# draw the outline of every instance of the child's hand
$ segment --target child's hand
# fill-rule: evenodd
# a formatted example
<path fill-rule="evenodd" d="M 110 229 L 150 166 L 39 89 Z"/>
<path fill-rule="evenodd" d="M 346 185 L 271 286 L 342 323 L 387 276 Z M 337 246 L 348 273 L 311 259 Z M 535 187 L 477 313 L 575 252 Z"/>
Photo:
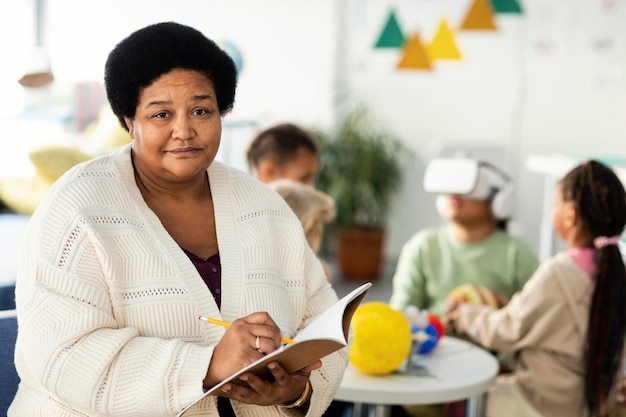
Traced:
<path fill-rule="evenodd" d="M 467 301 L 462 297 L 456 297 L 451 295 L 446 299 L 445 308 L 445 316 L 448 323 L 448 327 L 455 333 L 459 333 L 458 332 L 455 325 L 458 318 L 458 309 L 460 305 Z"/>
<path fill-rule="evenodd" d="M 498 308 L 501 308 L 507 305 L 509 301 L 509 298 L 502 294 L 494 290 L 491 290 L 492 293 L 497 302 L 498 306 Z"/>

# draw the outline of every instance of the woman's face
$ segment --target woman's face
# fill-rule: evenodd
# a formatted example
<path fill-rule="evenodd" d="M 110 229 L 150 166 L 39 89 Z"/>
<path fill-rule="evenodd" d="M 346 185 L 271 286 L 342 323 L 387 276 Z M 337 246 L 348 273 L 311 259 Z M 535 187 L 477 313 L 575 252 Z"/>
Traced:
<path fill-rule="evenodd" d="M 163 75 L 157 79 L 140 93 L 139 101 L 134 119 L 125 119 L 132 142 L 135 167 L 143 173 L 150 176 L 156 181 L 178 181 L 195 178 L 200 175 L 205 175 L 205 171 L 213 161 L 218 151 L 221 135 L 221 118 L 213 83 L 203 75 L 194 71 L 176 69 Z"/>

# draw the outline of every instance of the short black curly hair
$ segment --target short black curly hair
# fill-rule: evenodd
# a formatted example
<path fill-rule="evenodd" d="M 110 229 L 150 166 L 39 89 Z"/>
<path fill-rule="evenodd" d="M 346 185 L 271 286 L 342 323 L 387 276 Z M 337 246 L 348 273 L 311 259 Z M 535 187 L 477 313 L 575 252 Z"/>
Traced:
<path fill-rule="evenodd" d="M 128 130 L 123 117 L 134 118 L 141 92 L 159 77 L 175 69 L 195 70 L 205 75 L 213 82 L 219 110 L 223 116 L 233 108 L 237 81 L 237 69 L 231 57 L 214 42 L 195 29 L 175 22 L 162 22 L 139 29 L 118 43 L 110 53 L 105 64 L 104 78 L 107 97 L 114 113 L 124 128 Z"/>

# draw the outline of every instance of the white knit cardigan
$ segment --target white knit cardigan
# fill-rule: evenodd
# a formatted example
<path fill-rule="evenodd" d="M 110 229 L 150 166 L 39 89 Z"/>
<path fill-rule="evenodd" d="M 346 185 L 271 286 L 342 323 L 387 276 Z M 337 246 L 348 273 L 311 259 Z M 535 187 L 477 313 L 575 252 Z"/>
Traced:
<path fill-rule="evenodd" d="M 293 337 L 314 317 L 338 300 L 319 262 L 305 240 L 300 222 L 278 194 L 245 173 L 214 161 L 208 171 L 213 200 L 222 270 L 222 307 L 219 311 L 210 292 L 191 262 L 145 203 L 135 183 L 129 145 L 114 153 L 78 165 L 57 181 L 32 217 L 22 244 L 16 293 L 19 327 L 15 361 L 22 382 L 9 412 L 10 416 L 171 416 L 202 394 L 202 383 L 215 345 L 223 335 L 224 328 L 198 321 L 200 314 L 230 321 L 257 311 L 268 311 L 287 337 Z M 322 415 L 337 390 L 348 359 L 346 348 L 323 359 L 323 368 L 312 373 L 313 396 L 308 416 Z M 291 415 L 295 412 L 280 406 L 253 406 L 232 401 L 237 416 L 270 416 Z M 185 415 L 217 415 L 216 397 L 209 396 Z"/>

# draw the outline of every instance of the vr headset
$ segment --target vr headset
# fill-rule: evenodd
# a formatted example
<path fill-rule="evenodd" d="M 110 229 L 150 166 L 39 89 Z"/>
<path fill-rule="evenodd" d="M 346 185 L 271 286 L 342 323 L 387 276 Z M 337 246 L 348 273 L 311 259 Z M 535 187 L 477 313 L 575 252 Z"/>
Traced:
<path fill-rule="evenodd" d="M 513 209 L 513 186 L 509 176 L 495 166 L 483 161 L 467 158 L 435 158 L 428 163 L 424 177 L 423 185 L 426 192 L 443 195 L 456 195 L 475 200 L 491 200 L 491 211 L 494 217 L 499 220 L 509 219 L 512 215 Z M 441 205 L 438 200 L 438 210 Z"/>

